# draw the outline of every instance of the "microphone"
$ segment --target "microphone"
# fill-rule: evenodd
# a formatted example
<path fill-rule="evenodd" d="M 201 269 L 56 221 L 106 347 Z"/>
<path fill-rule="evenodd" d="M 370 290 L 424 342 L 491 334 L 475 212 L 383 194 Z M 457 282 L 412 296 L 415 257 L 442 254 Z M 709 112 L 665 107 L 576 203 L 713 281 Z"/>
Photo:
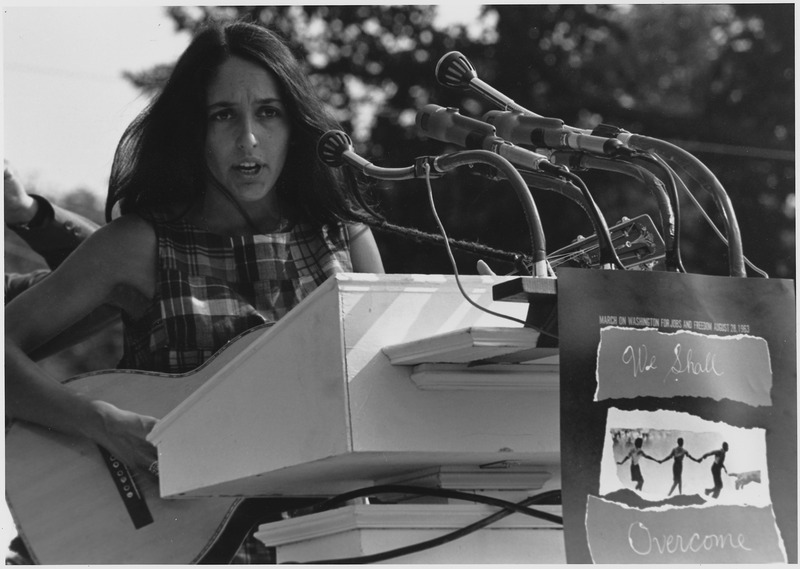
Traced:
<path fill-rule="evenodd" d="M 458 145 L 469 149 L 484 149 L 499 155 L 507 160 L 512 164 L 519 167 L 551 173 L 562 173 L 562 168 L 549 162 L 548 157 L 516 146 L 496 135 L 495 127 L 488 123 L 461 115 L 456 108 L 446 108 L 433 104 L 427 104 L 416 114 L 416 124 L 419 130 L 431 138 L 444 142 Z"/>
<path fill-rule="evenodd" d="M 323 134 L 319 140 L 317 146 L 317 152 L 318 156 L 322 162 L 331 167 L 340 167 L 346 163 L 351 166 L 361 171 L 372 163 L 355 153 L 352 140 L 346 133 L 336 130 L 332 130 Z"/>
<path fill-rule="evenodd" d="M 537 148 L 566 149 L 576 150 L 609 156 L 632 155 L 633 151 L 617 139 L 604 137 L 581 133 L 566 127 L 560 119 L 528 116 L 517 112 L 503 111 L 488 111 L 482 119 L 495 127 L 498 135 L 511 143 L 518 144 L 532 145 Z"/>
<path fill-rule="evenodd" d="M 505 95 L 478 78 L 475 69 L 467 58 L 459 52 L 452 50 L 439 59 L 435 71 L 436 79 L 443 86 L 459 89 L 471 89 L 490 103 L 506 111 L 512 111 L 528 117 L 538 118 L 544 120 L 536 128 L 549 129 L 562 129 L 557 133 L 542 133 L 547 139 L 547 145 L 541 143 L 539 147 L 547 147 L 583 150 L 604 154 L 630 152 L 626 145 L 631 135 L 621 129 L 607 125 L 600 125 L 597 130 L 606 134 L 607 136 L 592 135 L 587 131 L 566 125 L 559 119 L 546 118 L 521 106 Z M 618 140 L 623 144 L 615 148 L 613 144 L 605 149 L 601 139 Z M 530 140 L 517 141 L 500 134 L 511 142 L 521 144 L 530 144 Z M 592 136 L 599 140 L 585 139 L 576 139 L 574 135 Z M 627 150 L 618 150 L 623 147 Z"/>
<path fill-rule="evenodd" d="M 478 78 L 475 69 L 467 58 L 458 51 L 452 51 L 445 54 L 436 65 L 435 74 L 437 81 L 444 86 L 459 89 L 472 89 L 498 107 L 517 111 L 532 116 L 540 116 L 517 104 L 511 99 Z"/>
<path fill-rule="evenodd" d="M 354 150 L 351 138 L 344 132 L 337 130 L 330 130 L 322 135 L 317 144 L 317 154 L 321 161 L 328 166 L 337 168 L 347 164 L 367 176 L 384 180 L 406 180 L 428 176 L 436 177 L 444 173 L 435 169 L 427 173 L 422 169 L 425 163 L 431 164 L 431 160 L 424 158 L 419 158 L 416 164 L 403 168 L 385 168 L 377 166 L 357 154 Z"/>

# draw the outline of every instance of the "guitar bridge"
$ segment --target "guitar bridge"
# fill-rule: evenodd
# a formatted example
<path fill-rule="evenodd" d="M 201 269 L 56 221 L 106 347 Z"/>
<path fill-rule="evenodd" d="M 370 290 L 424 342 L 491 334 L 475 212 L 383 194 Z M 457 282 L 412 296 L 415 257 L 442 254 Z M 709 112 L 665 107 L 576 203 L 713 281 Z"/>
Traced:
<path fill-rule="evenodd" d="M 98 446 L 100 452 L 109 471 L 121 498 L 127 510 L 135 529 L 139 529 L 150 524 L 154 521 L 151 513 L 143 496 L 135 482 L 133 477 L 127 466 L 117 459 L 103 447 Z"/>

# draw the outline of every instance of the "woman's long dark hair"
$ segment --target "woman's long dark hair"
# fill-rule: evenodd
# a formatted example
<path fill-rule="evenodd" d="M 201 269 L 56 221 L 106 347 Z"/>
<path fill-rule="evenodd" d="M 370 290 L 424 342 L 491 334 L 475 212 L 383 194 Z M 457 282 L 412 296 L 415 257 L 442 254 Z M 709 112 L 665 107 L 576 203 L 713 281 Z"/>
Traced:
<path fill-rule="evenodd" d="M 325 131 L 341 128 L 328 114 L 295 56 L 279 37 L 259 24 L 238 23 L 213 24 L 198 33 L 177 62 L 164 88 L 125 131 L 117 148 L 113 162 L 106 205 L 106 220 L 111 221 L 113 208 L 118 202 L 120 214 L 135 212 L 148 217 L 154 211 L 185 211 L 202 196 L 209 180 L 204 151 L 207 124 L 206 111 L 207 90 L 221 64 L 235 55 L 271 71 L 277 80 L 292 126 L 289 152 L 276 189 L 282 213 L 290 219 L 318 224 L 358 219 L 358 190 L 355 179 L 325 165 L 317 157 L 317 141 Z"/>

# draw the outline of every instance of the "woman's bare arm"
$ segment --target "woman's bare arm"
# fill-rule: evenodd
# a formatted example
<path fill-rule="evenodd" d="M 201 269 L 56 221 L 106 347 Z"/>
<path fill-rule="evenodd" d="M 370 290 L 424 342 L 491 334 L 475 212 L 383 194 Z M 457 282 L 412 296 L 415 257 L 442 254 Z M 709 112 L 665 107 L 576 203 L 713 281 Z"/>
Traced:
<path fill-rule="evenodd" d="M 33 422 L 64 432 L 88 437 L 131 465 L 146 466 L 155 459 L 155 451 L 144 438 L 155 423 L 155 419 L 121 410 L 106 402 L 90 400 L 49 375 L 28 356 L 105 304 L 124 310 L 132 310 L 126 299 L 138 297 L 152 298 L 155 285 L 155 236 L 151 227 L 139 218 L 127 217 L 118 220 L 100 229 L 81 246 L 49 277 L 22 294 L 6 306 L 6 416 Z"/>
<path fill-rule="evenodd" d="M 381 274 L 385 272 L 380 254 L 373 235 L 369 227 L 361 224 L 347 226 L 350 239 L 350 253 L 354 271 L 365 273 L 377 273 Z"/>

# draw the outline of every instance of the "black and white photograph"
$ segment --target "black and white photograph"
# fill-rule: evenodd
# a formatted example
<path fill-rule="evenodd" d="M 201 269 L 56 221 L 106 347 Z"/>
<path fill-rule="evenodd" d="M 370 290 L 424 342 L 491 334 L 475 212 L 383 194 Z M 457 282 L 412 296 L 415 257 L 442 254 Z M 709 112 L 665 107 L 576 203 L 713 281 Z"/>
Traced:
<path fill-rule="evenodd" d="M 653 505 L 674 506 L 701 506 L 719 504 L 763 505 L 769 502 L 769 477 L 767 471 L 765 433 L 760 429 L 740 429 L 700 420 L 681 412 L 626 412 L 609 413 L 609 420 L 622 421 L 630 426 L 635 420 L 641 421 L 637 427 L 609 426 L 610 443 L 604 451 L 604 458 L 610 451 L 615 461 L 614 476 L 603 474 L 601 492 L 608 498 L 610 493 L 631 490 Z M 604 467 L 608 467 L 608 461 L 604 459 Z"/>
<path fill-rule="evenodd" d="M 5 507 L 0 509 L 0 537 L 8 565 L 361 564 L 557 564 L 590 562 L 589 541 L 600 559 L 614 562 L 626 536 L 604 534 L 603 517 L 614 515 L 670 535 L 687 511 L 728 523 L 734 542 L 658 559 L 684 563 L 797 561 L 796 325 L 795 119 L 795 5 L 791 3 L 483 3 L 449 1 L 437 4 L 160 5 L 145 3 L 2 3 L 5 312 Z M 767 524 L 756 536 L 729 509 L 749 512 Z M 615 339 L 598 367 L 600 328 Z"/>

